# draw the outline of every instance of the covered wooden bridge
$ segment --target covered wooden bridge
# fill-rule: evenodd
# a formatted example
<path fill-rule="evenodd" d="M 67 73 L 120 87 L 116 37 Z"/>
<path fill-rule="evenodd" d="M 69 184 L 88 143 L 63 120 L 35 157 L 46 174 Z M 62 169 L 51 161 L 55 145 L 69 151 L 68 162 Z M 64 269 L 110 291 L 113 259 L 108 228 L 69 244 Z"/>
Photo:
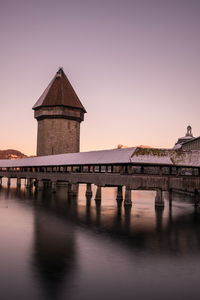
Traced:
<path fill-rule="evenodd" d="M 47 186 L 51 187 L 52 192 L 56 192 L 56 185 L 60 182 L 66 182 L 70 193 L 74 195 L 77 193 L 79 183 L 83 183 L 87 185 L 86 194 L 89 198 L 92 194 L 91 184 L 95 184 L 97 187 L 95 199 L 101 201 L 101 187 L 112 186 L 118 188 L 117 199 L 123 201 L 122 190 L 123 186 L 126 189 L 124 203 L 126 205 L 131 205 L 131 190 L 157 190 L 155 205 L 164 206 L 162 191 L 170 191 L 173 189 L 177 189 L 185 191 L 190 190 L 194 191 L 196 195 L 196 203 L 198 203 L 200 186 L 200 151 L 191 151 L 144 148 L 131 148 L 107 150 L 43 156 L 13 160 L 0 160 L 0 183 L 2 183 L 2 178 L 6 176 L 9 187 L 12 178 L 17 179 L 17 187 L 20 188 L 21 184 L 21 179 L 26 179 L 26 187 L 31 189 L 34 185 L 36 189 L 40 190 Z"/>

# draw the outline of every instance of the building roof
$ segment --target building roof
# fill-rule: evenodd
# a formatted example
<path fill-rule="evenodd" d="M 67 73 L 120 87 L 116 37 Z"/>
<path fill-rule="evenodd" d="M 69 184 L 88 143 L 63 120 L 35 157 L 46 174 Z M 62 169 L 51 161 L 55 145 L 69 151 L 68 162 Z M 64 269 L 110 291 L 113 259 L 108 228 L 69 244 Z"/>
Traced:
<path fill-rule="evenodd" d="M 94 151 L 86 152 L 70 153 L 54 155 L 42 156 L 25 159 L 15 160 L 0 160 L 0 167 L 11 166 L 15 167 L 22 166 L 43 166 L 66 165 L 71 165 L 104 164 L 125 163 L 130 162 L 131 156 L 135 148 L 128 148 L 126 149 L 120 149 L 108 150 Z"/>
<path fill-rule="evenodd" d="M 187 140 L 183 143 L 185 144 L 188 144 L 189 143 L 197 140 L 200 139 L 200 136 L 193 138 L 189 140 Z"/>
<path fill-rule="evenodd" d="M 196 150 L 188 151 L 181 150 L 161 149 L 149 148 L 151 149 L 139 148 L 127 148 L 125 149 L 117 149 L 96 151 L 73 153 L 55 155 L 43 156 L 22 159 L 8 160 L 0 160 L 0 167 L 23 167 L 52 166 L 73 165 L 77 165 L 120 164 L 132 163 L 135 164 L 158 165 L 172 165 L 194 167 L 200 166 L 200 151 Z"/>
<path fill-rule="evenodd" d="M 33 107 L 34 111 L 40 107 L 55 106 L 64 106 L 81 109 L 85 112 L 87 111 L 85 109 L 75 92 L 72 86 L 64 72 L 62 68 L 60 68 L 56 74 L 43 93 Z"/>

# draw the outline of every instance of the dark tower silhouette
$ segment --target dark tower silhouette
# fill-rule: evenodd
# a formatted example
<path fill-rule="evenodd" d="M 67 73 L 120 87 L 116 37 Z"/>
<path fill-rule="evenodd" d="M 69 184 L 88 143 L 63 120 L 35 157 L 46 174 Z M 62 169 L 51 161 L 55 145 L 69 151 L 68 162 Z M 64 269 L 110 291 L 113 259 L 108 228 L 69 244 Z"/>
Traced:
<path fill-rule="evenodd" d="M 38 122 L 37 147 L 37 156 L 68 153 L 79 152 L 80 144 L 80 124 L 84 119 L 84 114 L 86 111 L 75 92 L 64 72 L 62 68 L 60 68 L 46 89 L 33 107 L 34 115 Z"/>

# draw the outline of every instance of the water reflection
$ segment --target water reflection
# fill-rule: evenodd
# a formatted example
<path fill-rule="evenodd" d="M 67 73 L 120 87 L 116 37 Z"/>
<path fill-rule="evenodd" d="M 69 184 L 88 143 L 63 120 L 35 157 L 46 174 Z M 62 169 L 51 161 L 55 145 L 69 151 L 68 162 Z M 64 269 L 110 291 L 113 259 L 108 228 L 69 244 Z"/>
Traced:
<path fill-rule="evenodd" d="M 35 236 L 33 258 L 34 256 L 34 261 L 33 265 L 37 274 L 39 274 L 44 287 L 45 287 L 47 299 L 59 299 L 64 285 L 66 289 L 68 283 L 73 275 L 73 271 L 76 266 L 76 242 L 75 233 L 72 226 L 68 223 L 66 223 L 64 217 L 69 214 L 75 220 L 77 217 L 77 201 L 76 197 L 70 197 L 65 188 L 58 189 L 58 191 L 56 195 L 47 190 L 33 193 L 36 205 L 35 208 L 35 215 L 34 230 Z"/>
<path fill-rule="evenodd" d="M 86 207 L 86 213 L 85 211 L 86 215 L 85 220 L 87 225 L 89 225 L 91 222 L 91 198 L 93 197 L 89 196 L 86 196 L 86 204 L 85 209 Z"/>
<path fill-rule="evenodd" d="M 67 283 L 71 276 L 76 262 L 76 249 L 74 233 L 72 227 L 66 225 L 61 221 L 53 216 L 46 218 L 46 214 L 36 208 L 35 210 L 34 225 L 34 238 L 33 261 L 33 265 L 36 272 L 40 276 L 40 280 L 46 291 L 47 299 L 57 299 L 62 290 L 62 285 Z"/>
<path fill-rule="evenodd" d="M 174 207 L 170 205 L 167 207 L 151 207 L 145 216 L 142 212 L 134 207 L 125 207 L 116 205 L 112 207 L 104 207 L 101 201 L 95 201 L 88 196 L 85 200 L 85 205 L 79 205 L 77 197 L 70 197 L 67 193 L 66 189 L 60 188 L 57 194 L 53 194 L 49 191 L 29 194 L 25 191 L 20 191 L 20 198 L 28 196 L 30 200 L 33 199 L 36 206 L 37 216 L 42 208 L 54 215 L 58 217 L 62 217 L 62 220 L 69 221 L 90 230 L 98 230 L 98 233 L 105 233 L 112 238 L 121 240 L 121 236 L 125 236 L 124 242 L 133 247 L 148 251 L 161 251 L 164 253 L 174 251 L 178 251 L 185 252 L 190 251 L 191 247 L 195 250 L 195 245 L 199 248 L 200 226 L 199 209 L 191 204 L 189 207 L 185 206 L 181 206 L 179 201 L 174 203 Z M 47 228 L 54 222 L 52 229 L 55 228 L 55 221 L 50 220 Z M 52 230 L 52 240 L 54 240 L 54 234 Z M 38 220 L 36 232 L 38 232 Z M 36 221 L 39 218 L 35 217 Z M 42 240 L 49 240 L 45 238 Z"/>
<path fill-rule="evenodd" d="M 145 240 L 144 246 L 148 251 L 148 242 L 149 238 L 154 240 L 159 239 L 160 247 L 167 251 L 166 240 L 175 240 L 168 236 L 176 235 L 176 245 L 183 237 L 189 239 L 190 246 L 194 244 L 194 240 L 199 240 L 200 219 L 199 218 L 199 209 L 191 204 L 186 206 L 180 204 L 181 195 L 178 199 L 180 199 L 172 205 L 161 207 L 150 207 L 146 215 L 140 208 L 136 209 L 135 204 L 132 208 L 115 205 L 111 207 L 104 206 L 100 201 L 95 201 L 89 196 L 85 198 L 85 203 L 80 205 L 78 198 L 69 196 L 66 188 L 59 188 L 56 194 L 46 191 L 37 192 L 24 189 L 14 189 L 3 189 L 5 198 L 8 199 L 17 198 L 21 200 L 23 199 L 34 207 L 35 213 L 35 222 L 37 229 L 35 228 L 36 233 L 41 232 L 38 230 L 39 223 L 42 226 L 47 223 L 47 216 L 45 222 L 40 222 L 40 216 L 44 211 L 58 217 L 76 224 L 81 225 L 89 229 L 94 229 L 103 232 L 109 233 L 111 237 L 116 238 L 117 235 L 120 240 L 121 234 L 131 238 L 129 241 L 133 242 L 136 237 L 142 235 Z M 47 225 L 48 228 L 54 221 L 50 220 Z M 56 236 L 52 230 L 52 241 Z M 51 229 L 56 228 L 55 224 Z M 47 237 L 42 240 L 49 240 Z M 172 248 L 176 248 L 175 244 Z M 188 202 L 191 203 L 190 198 Z M 44 228 L 40 230 L 43 232 Z M 50 234 L 49 230 L 47 233 Z"/>
<path fill-rule="evenodd" d="M 77 198 L 69 195 L 66 188 L 58 188 L 56 195 L 47 190 L 38 192 L 28 190 L 24 188 L 16 189 L 11 187 L 10 189 L 1 188 L 0 193 L 0 201 L 12 201 L 29 208 L 33 215 L 33 233 L 29 264 L 42 295 L 37 299 L 91 299 L 91 290 L 95 285 L 97 295 L 94 291 L 95 299 L 101 299 L 98 293 L 99 286 L 97 282 L 101 267 L 97 261 L 104 258 L 104 268 L 112 269 L 117 265 L 125 277 L 112 273 L 113 280 L 121 282 L 122 286 L 113 288 L 113 285 L 107 286 L 108 282 L 112 282 L 109 271 L 103 275 L 105 279 L 101 279 L 102 289 L 107 291 L 110 296 L 120 300 L 123 294 L 125 299 L 132 299 L 132 295 L 139 293 L 137 289 L 138 283 L 129 282 L 129 278 L 138 277 L 134 275 L 135 270 L 140 270 L 141 276 L 145 275 L 147 280 L 141 283 L 146 287 L 152 280 L 146 269 L 154 270 L 155 265 L 154 256 L 161 261 L 157 271 L 153 276 L 156 282 L 160 282 L 160 276 L 167 271 L 165 260 L 179 257 L 187 263 L 187 257 L 200 256 L 200 216 L 199 209 L 192 204 L 191 198 L 180 195 L 173 195 L 172 205 L 168 205 L 167 195 L 165 195 L 165 207 L 154 207 L 153 194 L 141 193 L 135 197 L 132 207 L 125 207 L 117 203 L 114 189 L 112 199 L 104 197 L 102 201 L 94 201 L 93 197 L 85 197 L 85 192 L 81 190 Z M 106 248 L 113 255 L 119 255 L 118 260 L 111 264 L 111 258 L 107 259 Z M 195 276 L 200 275 L 200 271 L 196 270 Z M 142 263 L 146 258 L 146 265 L 142 267 Z M 82 296 L 76 294 L 76 287 Z M 191 285 L 195 278 L 191 277 Z M 169 290 L 170 286 L 164 280 Z M 149 286 L 148 297 L 151 290 Z M 140 263 L 136 263 L 140 257 Z M 93 285 L 87 282 L 93 281 Z M 191 266 L 188 264 L 186 269 Z"/>

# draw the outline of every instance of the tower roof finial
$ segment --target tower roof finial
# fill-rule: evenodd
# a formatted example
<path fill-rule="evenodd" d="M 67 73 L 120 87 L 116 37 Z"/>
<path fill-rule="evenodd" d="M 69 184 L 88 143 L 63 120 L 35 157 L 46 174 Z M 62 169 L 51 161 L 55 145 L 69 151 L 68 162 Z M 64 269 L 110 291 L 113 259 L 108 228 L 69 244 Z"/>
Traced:
<path fill-rule="evenodd" d="M 59 65 L 58 72 L 63 71 L 64 68 L 60 66 Z"/>

